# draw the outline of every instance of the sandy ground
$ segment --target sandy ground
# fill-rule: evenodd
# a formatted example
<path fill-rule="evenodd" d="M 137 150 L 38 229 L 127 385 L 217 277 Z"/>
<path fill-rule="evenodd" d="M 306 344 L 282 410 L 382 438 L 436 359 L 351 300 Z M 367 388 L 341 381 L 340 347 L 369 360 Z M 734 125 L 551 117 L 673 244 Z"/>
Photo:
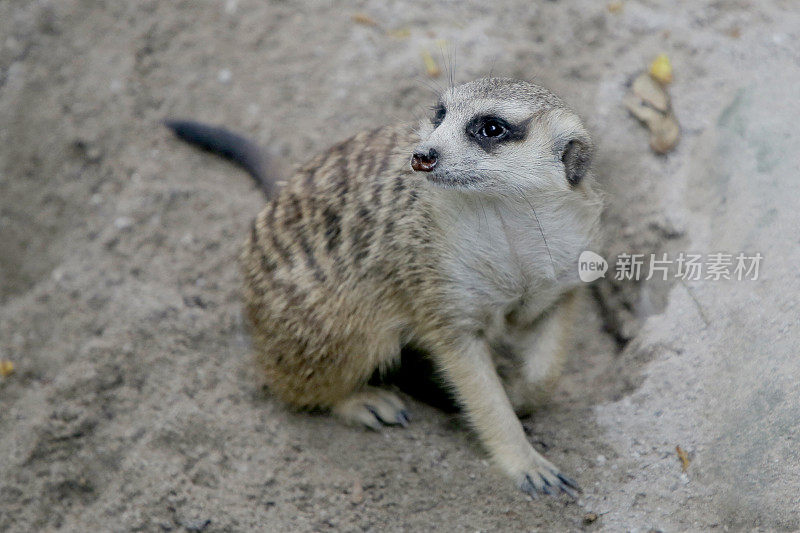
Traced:
<path fill-rule="evenodd" d="M 620 12 L 609 12 L 605 2 L 428 2 L 261 2 L 256 0 L 137 2 L 0 1 L 0 358 L 14 361 L 17 373 L 0 380 L 0 531 L 293 531 L 766 530 L 800 529 L 798 294 L 798 111 L 800 10 L 791 2 L 624 2 Z M 461 82 L 490 73 L 536 80 L 561 94 L 587 121 L 599 146 L 596 167 L 607 196 L 605 252 L 760 252 L 766 256 L 759 282 L 600 283 L 586 310 L 567 374 L 551 405 L 524 423 L 535 446 L 581 482 L 585 493 L 577 503 L 550 497 L 531 502 L 495 471 L 459 417 L 406 397 L 415 417 L 410 428 L 370 432 L 341 426 L 326 416 L 292 413 L 262 390 L 243 328 L 235 260 L 246 225 L 263 201 L 246 176 L 224 162 L 181 145 L 157 125 L 166 116 L 185 116 L 233 127 L 257 139 L 285 168 L 366 127 L 424 116 L 439 83 L 425 76 L 420 52 L 424 47 Z M 683 137 L 676 151 L 664 157 L 649 152 L 645 131 L 620 104 L 628 81 L 661 51 L 669 54 L 676 69 L 671 90 Z M 685 473 L 674 448 L 686 449 L 691 463 Z M 375 25 L 353 23 L 355 12 L 368 14 Z"/>

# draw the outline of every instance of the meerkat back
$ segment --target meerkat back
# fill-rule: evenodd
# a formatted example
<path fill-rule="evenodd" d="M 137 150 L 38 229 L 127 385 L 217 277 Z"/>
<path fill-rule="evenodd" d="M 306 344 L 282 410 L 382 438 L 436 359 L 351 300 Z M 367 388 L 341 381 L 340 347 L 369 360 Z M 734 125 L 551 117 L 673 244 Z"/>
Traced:
<path fill-rule="evenodd" d="M 414 271 L 406 268 L 420 251 L 409 242 L 420 239 L 430 228 L 415 208 L 422 180 L 408 168 L 408 155 L 415 141 L 410 127 L 399 126 L 367 131 L 340 143 L 311 160 L 295 174 L 254 220 L 241 255 L 245 284 L 245 299 L 255 341 L 256 352 L 271 391 L 297 407 L 336 407 L 362 385 L 378 367 L 388 367 L 398 359 L 406 305 L 402 300 L 405 286 L 416 282 Z M 405 421 L 402 407 L 389 412 L 393 397 L 368 408 L 384 410 L 386 423 Z M 336 411 L 348 419 L 378 421 L 365 407 L 363 413 L 346 413 L 341 407 Z"/>

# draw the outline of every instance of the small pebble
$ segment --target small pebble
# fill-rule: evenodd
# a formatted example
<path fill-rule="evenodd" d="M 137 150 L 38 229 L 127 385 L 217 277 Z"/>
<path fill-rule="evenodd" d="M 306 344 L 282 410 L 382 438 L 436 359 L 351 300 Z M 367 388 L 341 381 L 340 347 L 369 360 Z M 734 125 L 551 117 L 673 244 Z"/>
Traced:
<path fill-rule="evenodd" d="M 232 74 L 230 70 L 227 69 L 223 69 L 219 71 L 218 76 L 218 81 L 221 83 L 226 84 L 230 82 L 232 78 Z"/>
<path fill-rule="evenodd" d="M 56 282 L 61 282 L 64 278 L 64 271 L 60 268 L 56 268 L 52 271 L 51 275 L 52 279 Z"/>
<path fill-rule="evenodd" d="M 128 217 L 119 217 L 114 220 L 114 225 L 117 229 L 122 230 L 128 230 L 133 226 L 134 222 L 132 218 Z"/>
<path fill-rule="evenodd" d="M 781 33 L 777 33 L 772 35 L 772 39 L 773 43 L 779 45 L 784 43 L 786 39 L 786 34 Z"/>
<path fill-rule="evenodd" d="M 102 157 L 102 152 L 100 148 L 94 145 L 90 145 L 86 151 L 86 159 L 91 162 L 95 162 L 99 161 Z"/>
<path fill-rule="evenodd" d="M 357 479 L 353 484 L 351 491 L 350 501 L 354 504 L 358 504 L 362 502 L 364 498 L 364 493 L 363 488 L 360 482 Z"/>
<path fill-rule="evenodd" d="M 212 522 L 209 518 L 204 520 L 198 520 L 183 524 L 187 531 L 200 533 L 204 531 Z"/>

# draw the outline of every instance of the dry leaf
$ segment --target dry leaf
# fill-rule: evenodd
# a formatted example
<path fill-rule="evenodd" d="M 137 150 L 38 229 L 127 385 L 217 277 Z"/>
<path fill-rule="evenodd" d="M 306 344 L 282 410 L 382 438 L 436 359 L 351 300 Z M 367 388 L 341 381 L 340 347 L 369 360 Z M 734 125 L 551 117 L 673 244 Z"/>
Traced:
<path fill-rule="evenodd" d="M 635 79 L 632 85 L 632 93 L 650 106 L 665 114 L 669 109 L 669 97 L 665 89 L 650 76 L 643 74 Z"/>
<path fill-rule="evenodd" d="M 440 69 L 433 58 L 431 54 L 427 49 L 423 49 L 421 53 L 423 61 L 425 66 L 426 72 L 430 77 L 438 77 L 441 73 Z"/>
<path fill-rule="evenodd" d="M 667 153 L 673 149 L 677 143 L 680 133 L 679 126 L 674 116 L 670 115 L 659 117 L 659 119 L 650 124 L 651 135 L 650 140 L 650 145 L 653 150 L 659 154 L 663 154 Z"/>
<path fill-rule="evenodd" d="M 356 13 L 352 15 L 352 20 L 356 23 L 368 26 L 377 26 L 377 22 L 372 18 L 368 15 L 364 13 Z"/>
<path fill-rule="evenodd" d="M 635 117 L 646 125 L 650 131 L 650 146 L 656 153 L 663 154 L 672 150 L 679 140 L 680 130 L 678 123 L 672 111 L 669 96 L 665 88 L 654 80 L 646 73 L 642 73 L 633 82 L 630 93 L 623 100 L 624 105 Z"/>
<path fill-rule="evenodd" d="M 607 4 L 607 8 L 610 13 L 614 13 L 615 14 L 621 12 L 621 11 L 623 7 L 623 2 L 620 0 L 613 0 Z"/>
<path fill-rule="evenodd" d="M 649 72 L 654 79 L 663 84 L 667 84 L 671 83 L 673 78 L 671 62 L 666 54 L 659 54 L 650 65 Z"/>
<path fill-rule="evenodd" d="M 677 455 L 681 462 L 683 472 L 686 472 L 690 463 L 689 457 L 686 451 L 682 449 L 678 444 L 676 448 Z"/>
<path fill-rule="evenodd" d="M 408 28 L 397 28 L 399 29 L 389 30 L 388 35 L 394 38 L 400 39 L 404 39 L 410 37 L 412 31 Z"/>
<path fill-rule="evenodd" d="M 13 362 L 9 360 L 0 360 L 0 376 L 5 377 L 9 376 L 14 373 L 15 370 Z"/>

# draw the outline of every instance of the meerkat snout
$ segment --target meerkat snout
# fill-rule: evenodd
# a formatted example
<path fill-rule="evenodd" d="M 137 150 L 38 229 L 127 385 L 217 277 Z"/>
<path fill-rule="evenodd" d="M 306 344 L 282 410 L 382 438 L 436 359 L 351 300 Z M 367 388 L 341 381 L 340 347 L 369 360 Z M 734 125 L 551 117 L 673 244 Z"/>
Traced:
<path fill-rule="evenodd" d="M 438 160 L 438 153 L 434 148 L 430 148 L 427 152 L 419 151 L 415 151 L 413 155 L 412 154 L 411 165 L 413 170 L 418 171 L 429 172 L 433 170 L 437 164 Z"/>

